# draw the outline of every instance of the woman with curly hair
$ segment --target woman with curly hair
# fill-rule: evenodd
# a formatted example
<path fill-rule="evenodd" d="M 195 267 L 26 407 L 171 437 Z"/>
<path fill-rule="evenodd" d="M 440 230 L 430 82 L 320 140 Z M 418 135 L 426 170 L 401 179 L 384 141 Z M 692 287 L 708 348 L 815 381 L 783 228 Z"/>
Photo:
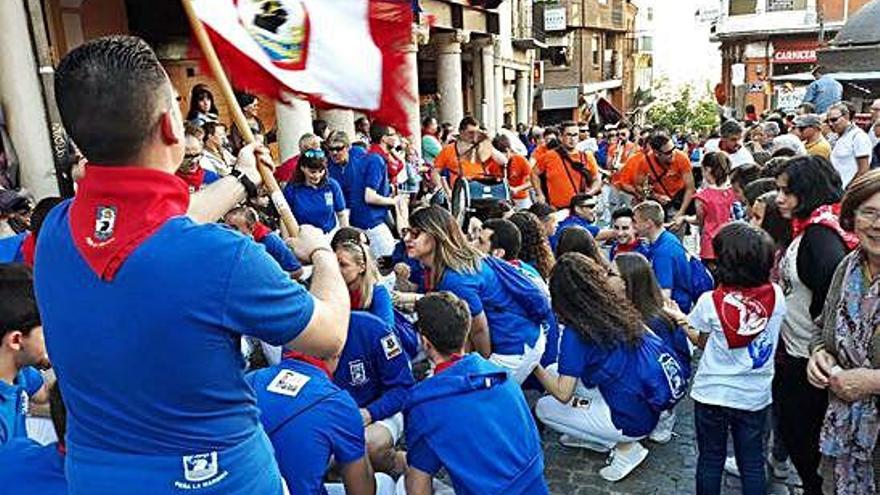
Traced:
<path fill-rule="evenodd" d="M 544 279 L 548 279 L 553 268 L 555 261 L 553 253 L 548 240 L 543 231 L 541 222 L 536 215 L 527 211 L 520 211 L 510 216 L 509 220 L 513 222 L 521 232 L 522 244 L 520 254 L 520 260 L 527 263 L 536 268 Z"/>
<path fill-rule="evenodd" d="M 566 445 L 586 448 L 602 452 L 613 451 L 612 462 L 598 472 L 607 481 L 620 481 L 645 460 L 649 451 L 638 442 L 656 427 L 660 412 L 650 399 L 660 392 L 658 383 L 676 383 L 673 396 L 680 397 L 686 392 L 687 380 L 675 366 L 656 366 L 660 362 L 670 362 L 666 357 L 670 352 L 657 336 L 648 331 L 639 312 L 628 300 L 619 283 L 613 283 L 614 274 L 590 258 L 580 253 L 568 253 L 559 258 L 550 278 L 551 297 L 553 308 L 564 328 L 559 353 L 558 368 L 537 367 L 535 375 L 550 395 L 541 398 L 536 405 L 536 416 L 547 426 L 563 434 L 559 441 Z"/>
<path fill-rule="evenodd" d="M 544 351 L 546 339 L 539 325 L 528 317 L 528 309 L 521 306 L 510 289 L 482 253 L 468 242 L 459 225 L 447 210 L 435 205 L 415 210 L 410 217 L 411 227 L 403 230 L 407 255 L 419 261 L 425 269 L 425 292 L 450 291 L 467 303 L 472 317 L 468 348 L 476 351 L 494 363 L 506 369 L 519 384 L 523 382 L 539 362 Z"/>

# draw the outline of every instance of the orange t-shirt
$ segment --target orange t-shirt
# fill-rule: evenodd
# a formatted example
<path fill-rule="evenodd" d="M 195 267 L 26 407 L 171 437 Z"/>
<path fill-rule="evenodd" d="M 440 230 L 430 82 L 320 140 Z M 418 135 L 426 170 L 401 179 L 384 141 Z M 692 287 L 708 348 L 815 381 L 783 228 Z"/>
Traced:
<path fill-rule="evenodd" d="M 518 187 L 530 181 L 531 167 L 527 160 L 521 155 L 511 154 L 507 166 L 507 177 L 509 186 L 514 187 Z M 486 163 L 486 168 L 488 173 L 493 176 L 500 177 L 502 168 L 495 160 L 490 158 Z M 528 196 L 528 190 L 524 190 L 519 192 L 511 194 L 512 199 L 526 199 Z"/>
<path fill-rule="evenodd" d="M 634 187 L 638 188 L 636 180 L 636 172 L 642 160 L 644 160 L 643 153 L 644 152 L 638 151 L 624 162 L 621 168 L 612 174 L 611 182 L 616 188 L 621 189 L 621 184 L 629 184 Z"/>
<path fill-rule="evenodd" d="M 454 184 L 460 172 L 468 179 L 483 177 L 487 174 L 494 175 L 489 168 L 491 164 L 491 159 L 485 162 L 486 169 L 478 162 L 474 162 L 463 158 L 459 159 L 457 152 L 455 143 L 451 143 L 443 147 L 440 152 L 435 158 L 434 163 L 435 168 L 439 171 L 448 170 L 450 179 L 450 185 Z"/>
<path fill-rule="evenodd" d="M 628 182 L 638 190 L 642 189 L 640 185 L 647 178 L 655 194 L 673 197 L 685 187 L 684 175 L 692 172 L 690 160 L 682 151 L 675 150 L 670 164 L 665 168 L 659 163 L 653 153 L 648 154 L 638 153 L 628 160 L 623 169 L 632 168 Z"/>
<path fill-rule="evenodd" d="M 564 161 L 556 150 L 552 150 L 542 154 L 536 165 L 539 175 L 545 175 L 547 185 L 548 203 L 557 208 L 567 208 L 572 197 L 576 194 L 586 191 L 589 186 L 584 180 L 580 172 L 572 168 L 569 161 Z M 575 151 L 568 154 L 572 161 L 583 163 L 591 176 L 591 180 L 597 180 L 599 176 L 598 165 L 592 153 Z"/>
<path fill-rule="evenodd" d="M 545 144 L 540 144 L 534 149 L 532 153 L 532 157 L 535 161 L 537 163 L 541 158 L 548 150 Z"/>

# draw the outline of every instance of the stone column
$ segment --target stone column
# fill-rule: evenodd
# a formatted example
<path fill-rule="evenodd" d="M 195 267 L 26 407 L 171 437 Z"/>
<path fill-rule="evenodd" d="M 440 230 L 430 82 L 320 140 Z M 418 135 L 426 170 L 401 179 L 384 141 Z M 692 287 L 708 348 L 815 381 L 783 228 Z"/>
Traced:
<path fill-rule="evenodd" d="M 529 71 L 517 71 L 516 78 L 516 115 L 514 127 L 519 123 L 523 123 L 527 125 L 530 123 L 530 111 L 531 107 L 529 98 L 530 94 L 529 75 Z"/>
<path fill-rule="evenodd" d="M 276 102 L 276 119 L 278 130 L 278 140 L 281 163 L 299 154 L 298 141 L 303 134 L 313 132 L 312 123 L 311 105 L 306 101 L 285 93 L 282 98 L 288 103 Z"/>
<path fill-rule="evenodd" d="M 57 196 L 59 192 L 55 171 L 46 111 L 38 75 L 38 70 L 29 30 L 29 19 L 23 2 L 0 1 L 0 48 L 0 79 L 0 103 L 5 113 L 5 120 L 14 150 L 19 161 L 21 185 L 31 192 L 37 200 L 50 196 Z"/>
<path fill-rule="evenodd" d="M 497 99 L 495 93 L 495 44 L 491 39 L 481 48 L 482 90 L 482 94 L 484 106 L 482 107 L 485 111 L 482 116 L 482 124 L 493 134 L 496 129 L 496 103 Z"/>
<path fill-rule="evenodd" d="M 495 111 L 495 127 L 492 132 L 495 132 L 503 126 L 504 122 L 504 70 L 499 60 L 494 68 L 495 76 L 495 89 L 494 93 L 495 101 L 494 105 Z"/>
<path fill-rule="evenodd" d="M 318 110 L 317 114 L 318 118 L 327 121 L 329 129 L 332 131 L 341 130 L 346 132 L 350 140 L 354 138 L 355 134 L 354 121 L 354 115 L 352 110 L 348 109 L 330 109 L 326 110 Z"/>
<path fill-rule="evenodd" d="M 462 77 L 462 63 L 461 56 L 462 44 L 469 40 L 469 32 L 458 30 L 452 33 L 445 33 L 436 35 L 438 51 L 437 62 L 437 68 L 438 90 L 440 97 L 439 113 L 441 122 L 450 122 L 456 127 L 464 114 Z"/>
<path fill-rule="evenodd" d="M 411 38 L 405 49 L 408 74 L 407 86 L 404 98 L 405 107 L 407 115 L 407 119 L 409 130 L 409 137 L 417 149 L 421 150 L 421 123 L 419 89 L 418 58 L 419 45 L 423 45 L 427 43 L 429 38 L 429 27 L 426 25 L 421 25 L 413 24 L 412 29 Z"/>

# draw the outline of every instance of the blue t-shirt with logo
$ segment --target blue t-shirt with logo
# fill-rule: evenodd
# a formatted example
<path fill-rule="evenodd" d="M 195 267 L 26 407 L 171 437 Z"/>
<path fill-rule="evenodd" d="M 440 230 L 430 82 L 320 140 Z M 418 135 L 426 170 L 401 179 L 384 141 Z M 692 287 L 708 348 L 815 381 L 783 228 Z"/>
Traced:
<path fill-rule="evenodd" d="M 64 456 L 59 450 L 57 442 L 43 446 L 26 437 L 14 439 L 0 449 L 0 484 L 3 488 L 3 495 L 68 495 L 68 487 L 65 475 Z"/>
<path fill-rule="evenodd" d="M 296 494 L 326 494 L 323 481 L 332 455 L 337 463 L 343 465 L 359 460 L 365 456 L 365 434 L 358 408 L 351 396 L 334 384 L 322 370 L 311 364 L 291 359 L 284 359 L 278 365 L 248 373 L 246 380 L 254 388 L 257 398 L 257 404 L 261 411 L 260 420 L 272 443 L 278 465 L 291 493 Z"/>
<path fill-rule="evenodd" d="M 488 323 L 493 353 L 505 355 L 519 355 L 524 353 L 524 346 L 534 346 L 541 332 L 540 326 L 531 321 L 523 314 L 511 309 L 520 307 L 502 285 L 495 273 L 488 264 L 480 261 L 479 271 L 475 273 L 467 273 L 446 269 L 436 288 L 437 291 L 447 291 L 451 292 L 466 302 L 473 317 L 485 312 Z"/>
<path fill-rule="evenodd" d="M 279 267 L 262 246 L 247 237 L 217 224 L 198 225 L 184 215 L 169 219 L 130 254 L 111 281 L 103 281 L 90 269 L 71 239 L 68 201 L 51 210 L 39 239 L 35 272 L 35 287 L 48 348 L 68 409 L 68 477 L 73 491 L 92 494 L 119 493 L 119 482 L 126 481 L 127 494 L 163 494 L 198 488 L 201 494 L 280 493 L 281 482 L 268 440 L 260 426 L 254 393 L 244 380 L 245 363 L 239 348 L 242 335 L 254 336 L 274 346 L 293 341 L 306 327 L 315 308 L 312 296 Z"/>
<path fill-rule="evenodd" d="M 688 313 L 693 303 L 690 293 L 690 281 L 691 277 L 688 256 L 684 247 L 677 237 L 669 231 L 664 230 L 656 240 L 647 247 L 648 257 L 652 264 L 653 269 L 659 285 L 662 289 L 670 289 L 672 298 L 679 306 L 682 311 Z"/>
<path fill-rule="evenodd" d="M 360 408 L 366 408 L 374 421 L 384 419 L 401 411 L 409 389 L 415 382 L 408 358 L 392 328 L 373 314 L 361 311 L 352 311 L 347 339 L 334 374 L 334 383 L 349 393 Z"/>
<path fill-rule="evenodd" d="M 325 233 L 332 231 L 337 225 L 336 213 L 346 210 L 346 202 L 339 184 L 334 178 L 327 178 L 326 182 L 318 187 L 314 187 L 301 183 L 288 183 L 283 192 L 285 198 L 290 206 L 297 221 L 301 224 L 311 225 L 321 229 Z"/>
<path fill-rule="evenodd" d="M 580 378 L 586 388 L 597 387 L 610 408 L 612 423 L 626 435 L 632 437 L 641 437 L 650 433 L 657 424 L 659 414 L 653 410 L 648 402 L 630 391 L 641 388 L 638 374 L 634 371 L 638 362 L 636 348 L 621 344 L 608 348 L 603 347 L 582 337 L 578 332 L 570 327 L 565 327 L 562 334 L 558 360 L 558 370 L 561 375 Z"/>
<path fill-rule="evenodd" d="M 26 417 L 29 406 L 29 398 L 38 392 L 44 384 L 42 376 L 34 367 L 25 367 L 20 369 L 11 385 L 0 379 L 0 447 L 15 438 L 27 436 L 26 425 Z"/>
<path fill-rule="evenodd" d="M 351 189 L 350 222 L 352 226 L 363 229 L 371 229 L 384 222 L 389 212 L 389 206 L 379 206 L 367 204 L 365 198 L 366 189 L 370 188 L 376 191 L 381 196 L 389 196 L 391 190 L 386 163 L 383 157 L 375 153 L 367 153 L 366 155 L 350 164 L 351 169 Z"/>

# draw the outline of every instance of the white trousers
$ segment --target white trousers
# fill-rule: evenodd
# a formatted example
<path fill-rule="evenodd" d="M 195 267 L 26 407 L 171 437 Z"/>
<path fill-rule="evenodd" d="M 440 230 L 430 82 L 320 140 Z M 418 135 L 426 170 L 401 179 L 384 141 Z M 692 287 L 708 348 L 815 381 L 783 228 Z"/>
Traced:
<path fill-rule="evenodd" d="M 536 407 L 536 414 L 539 420 L 554 431 L 565 434 L 596 444 L 604 446 L 611 450 L 619 443 L 627 443 L 640 439 L 627 436 L 613 424 L 609 407 L 597 388 L 587 389 L 579 379 L 574 397 L 569 403 L 563 404 L 550 395 L 545 396 L 538 400 Z M 555 363 L 546 370 L 553 376 L 557 376 Z"/>
<path fill-rule="evenodd" d="M 374 258 L 380 258 L 386 256 L 390 256 L 394 250 L 396 242 L 390 229 L 384 222 L 374 227 L 365 231 L 367 236 L 370 241 L 370 250 Z"/>
<path fill-rule="evenodd" d="M 383 473 L 375 473 L 376 489 L 376 495 L 394 495 L 396 490 L 395 483 L 391 477 Z M 329 495 L 346 495 L 345 486 L 341 483 L 325 483 L 324 487 Z"/>
<path fill-rule="evenodd" d="M 375 422 L 376 425 L 381 426 L 389 432 L 392 438 L 392 446 L 397 444 L 400 440 L 404 432 L 404 418 L 402 412 L 399 412 L 391 416 Z"/>
<path fill-rule="evenodd" d="M 533 347 L 526 345 L 523 354 L 515 355 L 505 355 L 493 353 L 489 356 L 489 361 L 507 370 L 510 376 L 520 384 L 524 382 L 540 362 L 545 350 L 546 344 L 546 337 L 543 331 L 541 331 Z"/>

